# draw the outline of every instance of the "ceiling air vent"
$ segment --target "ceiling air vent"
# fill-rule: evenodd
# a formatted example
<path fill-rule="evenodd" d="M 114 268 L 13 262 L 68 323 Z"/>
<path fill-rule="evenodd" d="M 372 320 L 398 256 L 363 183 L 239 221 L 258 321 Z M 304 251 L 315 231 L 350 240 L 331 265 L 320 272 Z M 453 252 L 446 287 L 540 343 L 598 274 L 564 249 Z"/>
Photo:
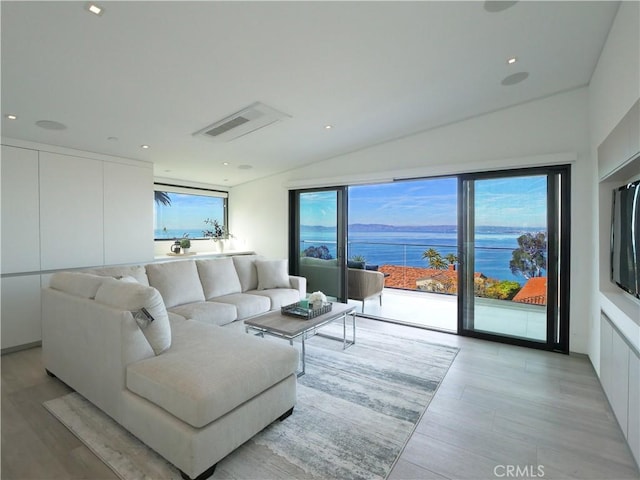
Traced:
<path fill-rule="evenodd" d="M 256 102 L 242 110 L 208 126 L 194 133 L 193 136 L 202 136 L 212 140 L 221 142 L 233 140 L 279 121 L 290 116 L 259 102 Z"/>

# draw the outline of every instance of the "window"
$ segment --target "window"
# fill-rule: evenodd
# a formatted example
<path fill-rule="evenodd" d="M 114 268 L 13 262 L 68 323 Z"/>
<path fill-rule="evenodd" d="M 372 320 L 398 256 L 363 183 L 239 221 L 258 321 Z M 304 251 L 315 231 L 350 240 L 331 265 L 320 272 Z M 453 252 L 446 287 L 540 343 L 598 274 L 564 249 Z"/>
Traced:
<path fill-rule="evenodd" d="M 159 240 L 170 240 L 187 236 L 192 239 L 205 238 L 205 231 L 213 231 L 213 226 L 206 221 L 217 221 L 223 231 L 227 231 L 228 220 L 227 215 L 227 192 L 162 184 L 156 183 L 154 190 L 154 239 Z"/>

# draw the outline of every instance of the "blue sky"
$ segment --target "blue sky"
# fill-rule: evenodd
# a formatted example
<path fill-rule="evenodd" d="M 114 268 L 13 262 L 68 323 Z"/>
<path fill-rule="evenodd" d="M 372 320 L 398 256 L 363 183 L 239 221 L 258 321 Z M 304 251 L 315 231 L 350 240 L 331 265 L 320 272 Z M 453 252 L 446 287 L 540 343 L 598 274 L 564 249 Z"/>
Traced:
<path fill-rule="evenodd" d="M 395 182 L 386 184 L 355 186 L 349 188 L 349 223 L 375 223 L 393 225 L 455 225 L 457 216 L 457 178 L 440 178 L 436 179 Z M 498 226 L 541 227 L 546 225 L 546 176 L 514 177 L 476 181 L 476 226 Z M 334 191 L 304 193 L 301 202 L 301 220 L 304 225 L 317 225 L 330 226 L 335 224 L 336 212 L 336 199 Z"/>
<path fill-rule="evenodd" d="M 155 229 L 161 229 L 165 227 L 170 230 L 175 229 L 181 229 L 185 230 L 194 229 L 204 230 L 209 227 L 204 223 L 205 218 L 217 219 L 221 225 L 224 223 L 223 199 L 218 197 L 203 196 L 173 193 L 169 193 L 171 200 L 171 206 L 167 207 L 163 206 L 155 205 L 156 209 Z"/>

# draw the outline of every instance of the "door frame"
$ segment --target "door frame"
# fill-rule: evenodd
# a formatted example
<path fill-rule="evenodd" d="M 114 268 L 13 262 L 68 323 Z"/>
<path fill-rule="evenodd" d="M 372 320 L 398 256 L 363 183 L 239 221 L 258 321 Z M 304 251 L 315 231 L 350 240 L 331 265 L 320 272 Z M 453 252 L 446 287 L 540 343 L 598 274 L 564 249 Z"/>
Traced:
<path fill-rule="evenodd" d="M 571 203 L 570 188 L 571 165 L 550 166 L 463 174 L 458 175 L 458 193 L 459 197 L 458 210 L 459 223 L 458 236 L 458 252 L 460 271 L 458 279 L 458 335 L 569 354 L 570 248 L 571 243 L 570 236 Z M 468 252 L 464 245 L 469 231 L 474 231 L 474 218 L 469 196 L 473 186 L 473 181 L 497 178 L 504 178 L 530 175 L 547 175 L 547 309 L 546 340 L 542 342 L 492 333 L 473 330 L 465 327 L 465 313 L 469 302 L 474 300 L 473 274 L 469 275 L 467 269 L 468 265 L 473 265 L 473 252 Z M 464 187 L 469 184 L 469 189 Z"/>
<path fill-rule="evenodd" d="M 348 186 L 338 186 L 336 187 L 323 187 L 293 190 L 289 190 L 289 273 L 292 275 L 298 275 L 300 271 L 300 212 L 299 203 L 300 195 L 305 193 L 335 191 L 337 196 L 337 213 L 336 224 L 337 230 L 336 239 L 337 243 L 336 247 L 339 270 L 340 285 L 338 301 L 347 303 L 347 261 L 346 256 L 347 252 L 348 232 L 347 224 L 348 206 Z"/>

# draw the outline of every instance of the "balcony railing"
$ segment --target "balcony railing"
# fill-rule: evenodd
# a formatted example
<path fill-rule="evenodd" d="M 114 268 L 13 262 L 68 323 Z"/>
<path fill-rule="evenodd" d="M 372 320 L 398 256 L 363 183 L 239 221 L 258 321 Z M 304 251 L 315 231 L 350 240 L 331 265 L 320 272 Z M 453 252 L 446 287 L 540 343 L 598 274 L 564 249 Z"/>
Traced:
<path fill-rule="evenodd" d="M 423 258 L 423 253 L 430 249 L 436 249 L 446 263 L 446 256 L 450 254 L 457 255 L 457 246 L 443 243 L 400 243 L 377 241 L 348 241 L 348 259 L 355 256 L 364 257 L 369 265 L 375 265 L 388 276 L 384 287 L 447 294 L 457 294 L 457 273 L 455 263 L 447 268 L 434 269 L 430 266 L 427 258 Z M 523 280 L 512 276 L 509 265 L 514 248 L 476 245 L 474 251 L 475 297 L 498 298 L 496 291 L 487 291 L 487 287 L 504 280 L 518 281 L 521 285 Z M 307 248 L 325 246 L 331 258 L 337 258 L 337 248 L 336 241 L 318 240 L 301 240 L 300 251 L 304 252 Z M 546 305 L 546 292 L 536 292 L 536 295 L 516 300 L 517 302 L 538 305 Z"/>

